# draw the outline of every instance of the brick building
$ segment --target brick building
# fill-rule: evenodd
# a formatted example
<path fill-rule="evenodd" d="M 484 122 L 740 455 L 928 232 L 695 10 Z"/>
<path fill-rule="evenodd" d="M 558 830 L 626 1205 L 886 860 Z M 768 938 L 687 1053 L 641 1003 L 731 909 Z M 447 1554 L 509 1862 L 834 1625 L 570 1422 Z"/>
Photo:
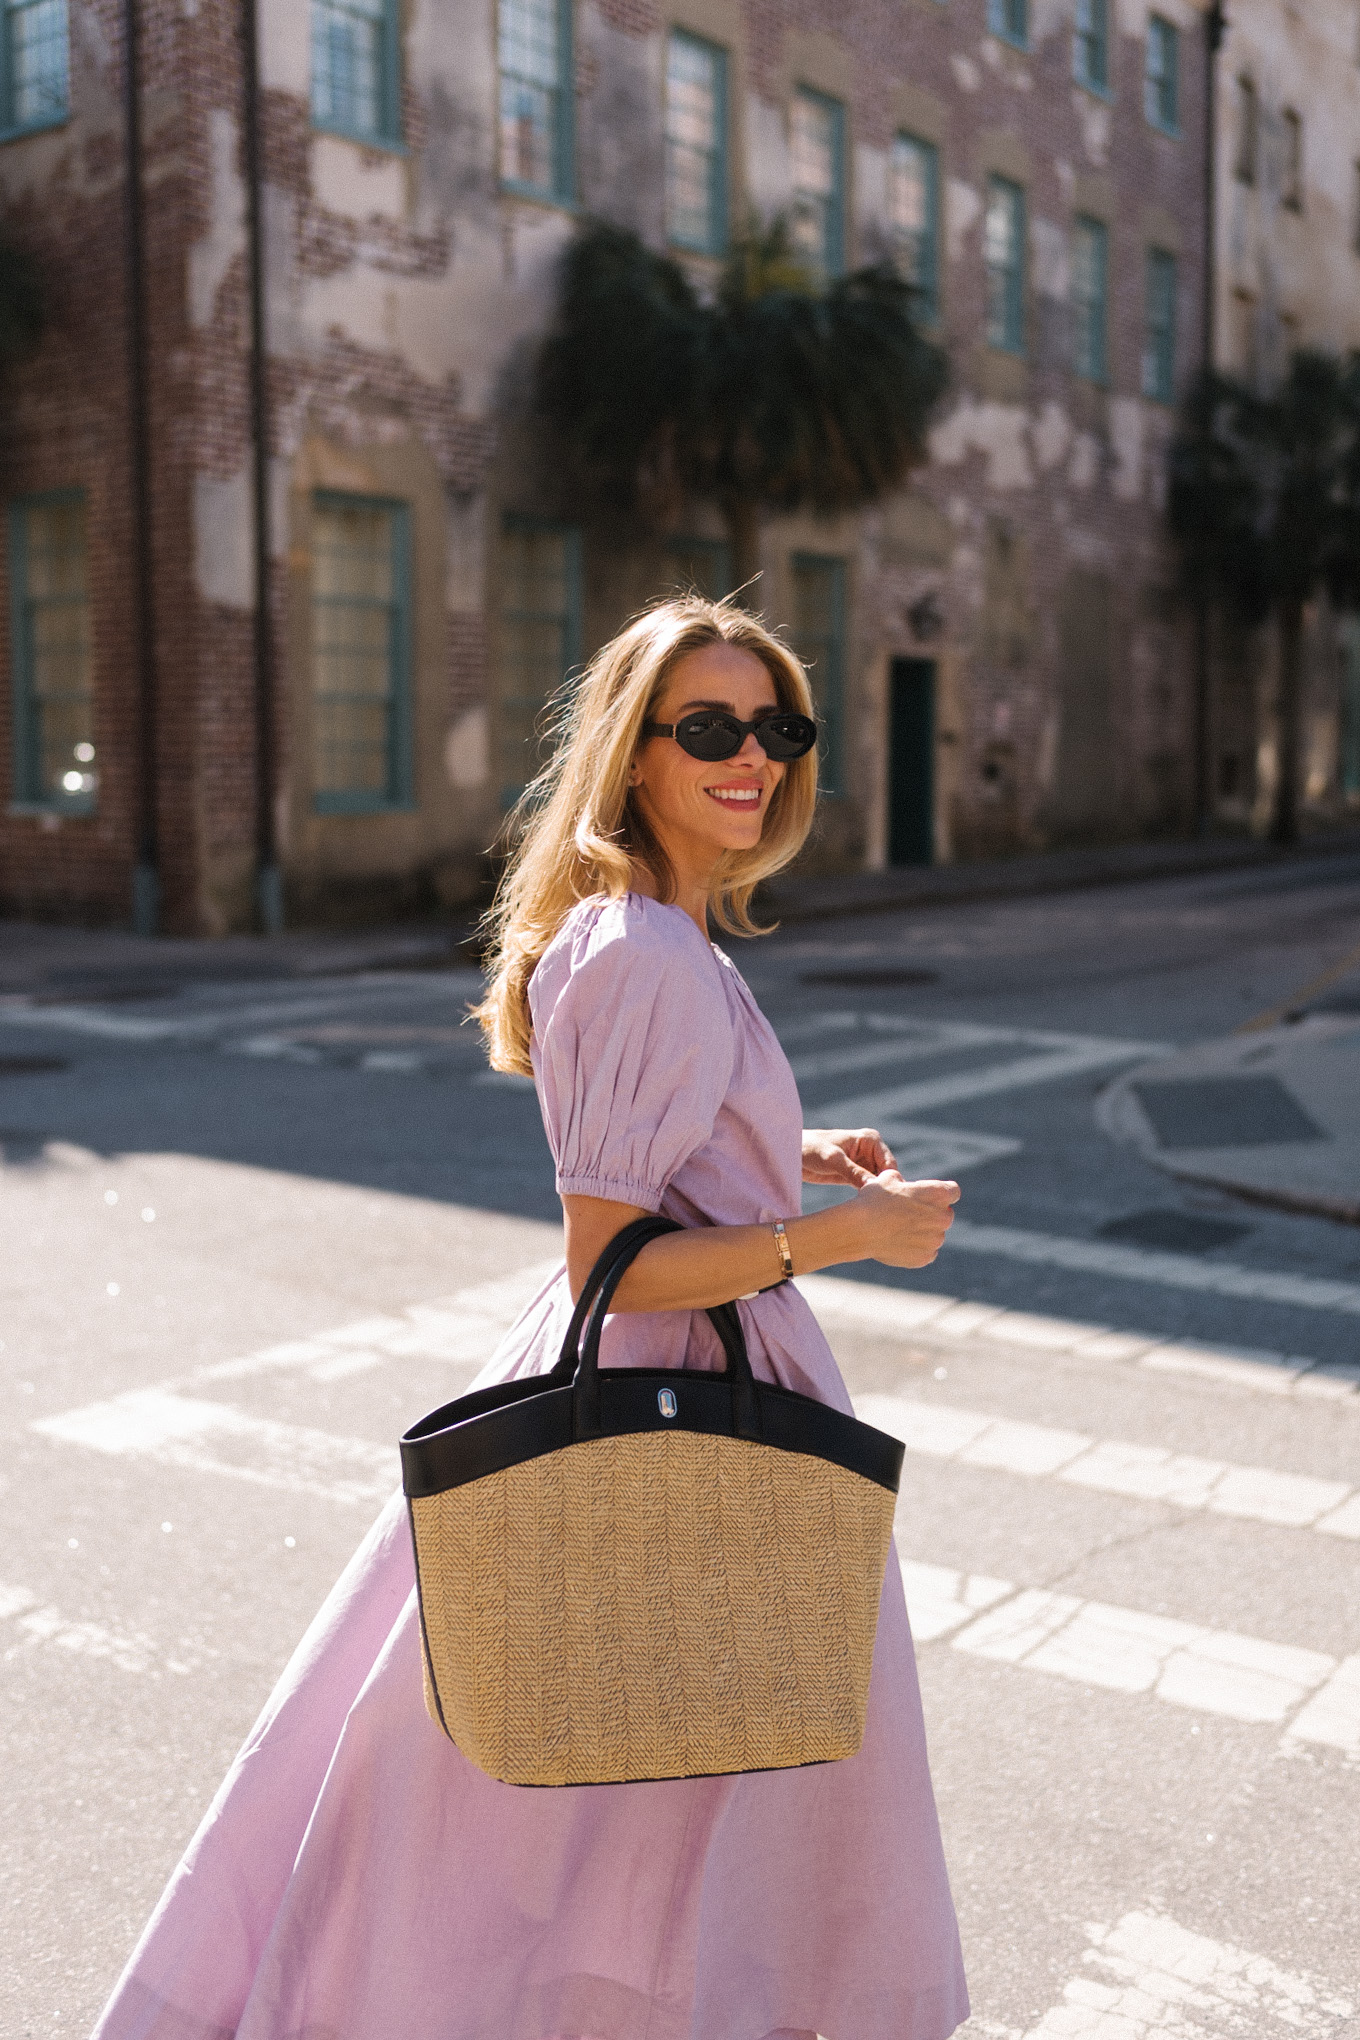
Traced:
<path fill-rule="evenodd" d="M 7 511 L 8 686 L 0 685 L 0 902 L 6 910 L 125 918 L 152 819 L 164 926 L 209 931 L 250 925 L 259 857 L 276 854 L 292 916 L 468 897 L 507 798 L 525 779 L 543 699 L 643 599 L 681 581 L 722 590 L 729 571 L 719 521 L 701 504 L 665 533 L 582 524 L 546 469 L 525 398 L 561 251 L 583 211 L 632 226 L 712 279 L 728 239 L 752 215 L 787 214 L 808 257 L 833 272 L 889 253 L 908 267 L 954 371 L 924 468 L 901 496 L 855 517 L 775 519 L 763 529 L 760 603 L 810 658 L 828 725 L 825 821 L 809 856 L 826 864 L 944 859 L 1181 827 L 1190 806 L 1191 659 L 1160 528 L 1159 481 L 1175 395 L 1200 356 L 1205 34 L 1192 0 L 433 0 L 259 0 L 259 182 L 252 184 L 240 6 L 216 0 L 2 0 L 0 215 L 9 240 L 38 254 L 48 280 L 49 326 L 37 351 L 7 374 L 0 446 Z M 136 480 L 130 412 L 124 29 L 139 22 L 151 628 L 140 657 L 135 596 Z M 251 193 L 261 249 L 269 628 L 256 647 Z M 268 827 L 256 800 L 261 675 L 272 690 Z"/>

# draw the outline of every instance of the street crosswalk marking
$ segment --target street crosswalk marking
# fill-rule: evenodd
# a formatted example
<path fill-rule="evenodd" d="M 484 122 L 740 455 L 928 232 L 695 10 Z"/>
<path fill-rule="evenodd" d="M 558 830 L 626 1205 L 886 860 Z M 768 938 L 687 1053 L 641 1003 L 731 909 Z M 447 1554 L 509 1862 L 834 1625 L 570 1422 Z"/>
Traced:
<path fill-rule="evenodd" d="M 1346 1483 L 1176 1453 L 1168 1448 L 1095 1438 L 1077 1432 L 995 1417 L 982 1412 L 890 1394 L 856 1396 L 855 1409 L 862 1420 L 897 1437 L 914 1453 L 1030 1477 L 1051 1477 L 1088 1489 L 1288 1527 L 1310 1527 L 1326 1534 L 1360 1540 L 1360 1490 Z"/>
<path fill-rule="evenodd" d="M 816 1106 L 818 1116 L 833 1125 L 879 1124 L 947 1104 L 1041 1085 L 1078 1074 L 1133 1061 L 1153 1059 L 1168 1052 L 1163 1044 L 1095 1038 L 1071 1037 L 1061 1046 L 1062 1037 L 1053 1037 L 1055 1044 L 1029 1056 L 918 1082 L 887 1087 Z"/>
<path fill-rule="evenodd" d="M 1112 1927 L 1091 1924 L 1081 1970 L 1064 1988 L 1062 2000 L 1031 2026 L 1019 2029 L 975 2017 L 963 2030 L 988 2036 L 988 2040 L 1237 2040 L 1248 2032 L 1254 2040 L 1331 2040 L 1356 2013 L 1355 2003 L 1319 1978 L 1283 1969 L 1266 1958 L 1188 1930 L 1165 1915 L 1148 1909 L 1127 1913 Z"/>
<path fill-rule="evenodd" d="M 28 1589 L 0 1584 L 0 1660 L 8 1662 L 35 1648 L 49 1648 L 111 1664 L 123 1671 L 158 1676 L 163 1670 L 182 1677 L 190 1674 L 209 1653 L 183 1650 L 174 1657 L 165 1657 L 152 1639 L 139 1632 L 117 1630 L 89 1621 L 69 1617 Z"/>
<path fill-rule="evenodd" d="M 1153 1697 L 1182 1707 L 1256 1724 L 1285 1726 L 1287 1743 L 1324 1743 L 1360 1759 L 1360 1656 L 1339 1661 L 1327 1654 L 1041 1589 L 1024 1589 L 1010 1582 L 903 1557 L 902 1572 L 913 1632 L 919 1646 L 947 1639 L 951 1647 L 969 1655 L 1059 1676 L 1083 1685 Z"/>

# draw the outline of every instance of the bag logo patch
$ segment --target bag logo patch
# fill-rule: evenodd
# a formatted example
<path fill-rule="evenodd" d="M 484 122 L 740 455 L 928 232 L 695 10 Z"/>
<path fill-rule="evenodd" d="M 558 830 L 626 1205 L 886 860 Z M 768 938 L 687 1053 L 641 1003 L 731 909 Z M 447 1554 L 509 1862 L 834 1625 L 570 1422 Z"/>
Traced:
<path fill-rule="evenodd" d="M 657 1400 L 659 1409 L 662 1416 L 667 1419 L 672 1419 L 676 1416 L 678 1406 L 676 1397 L 673 1391 L 668 1388 L 663 1388 L 658 1393 Z"/>

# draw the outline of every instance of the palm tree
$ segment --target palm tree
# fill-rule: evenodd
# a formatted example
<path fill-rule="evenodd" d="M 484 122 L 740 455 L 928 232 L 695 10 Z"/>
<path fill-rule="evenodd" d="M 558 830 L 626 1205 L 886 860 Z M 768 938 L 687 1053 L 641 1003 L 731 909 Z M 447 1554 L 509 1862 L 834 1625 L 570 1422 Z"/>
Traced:
<path fill-rule="evenodd" d="M 1279 636 L 1278 769 L 1270 836 L 1283 844 L 1297 840 L 1303 622 L 1306 605 L 1324 591 L 1339 608 L 1360 607 L 1360 360 L 1300 350 L 1277 388 L 1263 395 L 1237 379 L 1215 373 L 1201 379 L 1188 400 L 1180 431 L 1171 449 L 1168 515 L 1187 590 L 1200 602 L 1214 602 L 1244 625 L 1274 622 Z"/>
<path fill-rule="evenodd" d="M 796 257 L 782 220 L 735 243 L 711 303 L 702 299 L 680 263 L 651 251 L 632 232 L 593 222 L 575 239 L 564 259 L 556 324 L 543 346 L 538 369 L 538 407 L 574 464 L 575 478 L 612 509 L 661 521 L 690 495 L 716 502 L 727 525 L 736 581 L 741 586 L 757 572 L 760 516 L 764 511 L 838 513 L 876 501 L 897 488 L 924 457 L 926 422 L 946 382 L 945 355 L 919 333 L 912 315 L 913 290 L 888 263 L 823 283 Z"/>

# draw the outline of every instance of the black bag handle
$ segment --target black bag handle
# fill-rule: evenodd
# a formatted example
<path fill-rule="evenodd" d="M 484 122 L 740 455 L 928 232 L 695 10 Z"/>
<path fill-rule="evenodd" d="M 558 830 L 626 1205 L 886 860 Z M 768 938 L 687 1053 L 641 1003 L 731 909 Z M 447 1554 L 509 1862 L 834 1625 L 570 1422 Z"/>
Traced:
<path fill-rule="evenodd" d="M 603 1325 L 618 1284 L 638 1254 L 651 1240 L 685 1228 L 660 1214 L 648 1214 L 626 1226 L 608 1243 L 591 1270 L 574 1309 L 554 1376 L 573 1380 L 573 1432 L 576 1439 L 597 1437 L 602 1433 L 598 1357 Z M 720 1377 L 732 1383 L 734 1434 L 759 1441 L 761 1433 L 755 1386 L 741 1322 L 734 1302 L 710 1307 L 706 1312 L 722 1343 L 727 1363 Z M 584 1346 L 578 1349 L 583 1324 L 586 1331 Z"/>

